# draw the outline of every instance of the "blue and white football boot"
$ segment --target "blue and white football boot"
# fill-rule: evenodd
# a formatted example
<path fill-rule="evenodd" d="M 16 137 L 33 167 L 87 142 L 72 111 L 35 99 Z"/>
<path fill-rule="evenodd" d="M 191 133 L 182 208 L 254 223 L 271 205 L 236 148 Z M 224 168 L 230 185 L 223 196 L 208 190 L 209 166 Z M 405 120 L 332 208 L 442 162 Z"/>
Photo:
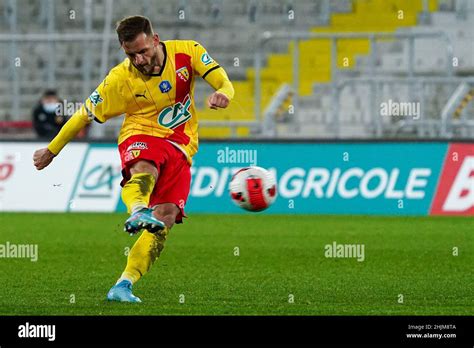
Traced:
<path fill-rule="evenodd" d="M 107 300 L 110 301 L 124 302 L 137 303 L 141 302 L 140 298 L 136 297 L 132 292 L 132 283 L 128 280 L 122 280 L 110 289 L 107 295 Z"/>
<path fill-rule="evenodd" d="M 131 215 L 126 221 L 124 227 L 124 231 L 131 234 L 135 234 L 141 230 L 145 229 L 152 233 L 160 231 L 165 228 L 165 224 L 161 221 L 157 219 L 153 216 L 153 210 L 149 208 L 142 208 Z"/>

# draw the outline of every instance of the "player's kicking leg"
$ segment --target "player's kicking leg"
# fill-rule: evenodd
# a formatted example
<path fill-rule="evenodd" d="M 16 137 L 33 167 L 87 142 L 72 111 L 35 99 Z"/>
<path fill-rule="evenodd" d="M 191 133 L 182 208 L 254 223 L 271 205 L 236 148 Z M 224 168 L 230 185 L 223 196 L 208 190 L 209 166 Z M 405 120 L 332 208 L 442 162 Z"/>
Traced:
<path fill-rule="evenodd" d="M 122 198 L 128 209 L 131 215 L 126 221 L 124 226 L 124 230 L 129 233 L 134 234 L 143 229 L 153 232 L 159 231 L 165 228 L 164 223 L 153 216 L 152 211 L 148 207 L 150 196 L 153 191 L 158 174 L 157 168 L 150 162 L 144 160 L 134 163 L 130 168 L 131 177 L 124 186 L 122 190 Z"/>

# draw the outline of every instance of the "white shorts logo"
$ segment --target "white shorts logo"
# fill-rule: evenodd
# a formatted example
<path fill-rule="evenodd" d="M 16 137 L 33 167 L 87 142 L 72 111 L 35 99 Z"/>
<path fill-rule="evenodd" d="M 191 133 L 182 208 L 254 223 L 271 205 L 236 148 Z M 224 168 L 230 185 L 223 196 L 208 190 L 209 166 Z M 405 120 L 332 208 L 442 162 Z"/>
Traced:
<path fill-rule="evenodd" d="M 148 149 L 147 143 L 145 142 L 134 142 L 128 147 L 126 151 L 137 150 L 143 150 Z"/>

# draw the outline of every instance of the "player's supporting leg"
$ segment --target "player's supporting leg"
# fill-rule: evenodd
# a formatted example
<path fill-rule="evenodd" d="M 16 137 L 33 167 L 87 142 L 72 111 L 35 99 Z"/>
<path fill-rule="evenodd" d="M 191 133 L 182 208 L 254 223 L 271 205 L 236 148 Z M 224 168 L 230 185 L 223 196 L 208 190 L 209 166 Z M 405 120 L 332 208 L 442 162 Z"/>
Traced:
<path fill-rule="evenodd" d="M 122 199 L 126 206 L 128 211 L 131 215 L 125 223 L 125 230 L 131 233 L 135 233 L 143 229 L 147 229 L 152 232 L 162 230 L 165 226 L 162 222 L 153 217 L 152 210 L 148 208 L 151 193 L 153 192 L 158 175 L 158 171 L 153 163 L 143 160 L 135 163 L 130 167 L 131 177 L 124 186 L 122 190 Z"/>
<path fill-rule="evenodd" d="M 162 250 L 167 231 L 163 222 L 154 218 L 152 209 L 148 208 L 151 194 L 153 191 L 158 175 L 158 169 L 150 162 L 143 160 L 134 163 L 130 168 L 131 177 L 124 186 L 122 190 L 122 199 L 131 215 L 125 223 L 125 230 L 131 233 L 135 233 L 143 229 L 147 229 L 150 231 L 145 230 L 132 248 L 128 256 L 127 267 L 118 281 L 110 290 L 107 295 L 107 299 L 111 301 L 130 302 L 142 302 L 139 298 L 133 295 L 132 290 L 133 283 L 140 278 L 141 274 L 146 272 Z M 161 230 L 161 236 L 156 235 L 148 231 L 156 232 Z"/>
<path fill-rule="evenodd" d="M 158 205 L 155 209 L 154 215 L 166 224 L 166 227 L 161 231 L 154 233 L 144 230 L 140 237 L 135 243 L 129 253 L 126 267 L 124 271 L 114 287 L 109 292 L 107 296 L 108 300 L 124 302 L 141 302 L 140 299 L 132 294 L 132 285 L 139 280 L 142 276 L 148 272 L 152 265 L 160 255 L 165 243 L 167 235 L 174 223 L 180 211 L 174 204 L 168 203 Z"/>
<path fill-rule="evenodd" d="M 162 231 L 155 233 L 151 233 L 145 229 L 130 251 L 127 261 L 127 265 L 119 281 L 123 279 L 131 280 L 132 284 L 139 280 L 150 268 L 151 266 L 160 255 L 164 247 L 164 243 L 169 231 L 173 225 L 180 210 L 175 204 L 169 203 L 162 204 L 159 204 L 154 210 L 154 214 L 157 219 L 164 222 L 166 226 Z"/>

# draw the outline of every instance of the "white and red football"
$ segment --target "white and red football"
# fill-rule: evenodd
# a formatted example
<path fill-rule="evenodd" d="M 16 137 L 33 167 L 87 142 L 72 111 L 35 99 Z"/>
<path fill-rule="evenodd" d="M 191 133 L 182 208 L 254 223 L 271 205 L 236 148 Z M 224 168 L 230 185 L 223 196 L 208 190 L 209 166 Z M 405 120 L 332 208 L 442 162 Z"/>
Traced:
<path fill-rule="evenodd" d="M 272 173 L 265 169 L 257 166 L 254 166 L 241 169 L 234 174 L 229 184 L 230 194 L 233 202 L 245 210 L 256 212 L 264 210 L 270 206 L 275 201 L 277 193 L 276 186 L 276 180 Z"/>

